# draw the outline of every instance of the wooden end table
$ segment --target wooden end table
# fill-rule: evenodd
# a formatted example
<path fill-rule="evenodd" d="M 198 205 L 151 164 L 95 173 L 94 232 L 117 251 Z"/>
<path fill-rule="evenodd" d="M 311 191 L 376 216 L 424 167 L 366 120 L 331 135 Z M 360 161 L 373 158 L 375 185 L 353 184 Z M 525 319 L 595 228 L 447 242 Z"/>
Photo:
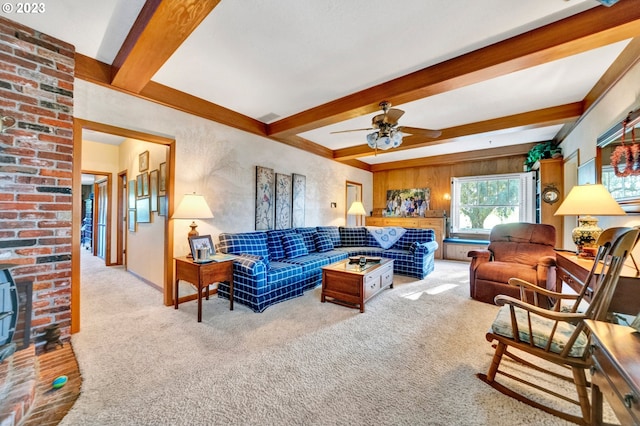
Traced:
<path fill-rule="evenodd" d="M 369 263 L 363 268 L 347 259 L 322 268 L 322 285 L 321 302 L 328 301 L 352 308 L 359 308 L 361 313 L 365 312 L 364 303 L 386 287 L 393 288 L 393 259 L 381 259 L 379 263 Z"/>
<path fill-rule="evenodd" d="M 197 298 L 198 306 L 198 322 L 202 322 L 202 291 L 205 290 L 205 297 L 209 301 L 209 284 L 216 282 L 225 282 L 229 284 L 230 310 L 233 310 L 233 260 L 214 261 L 206 263 L 200 263 L 194 262 L 192 258 L 182 257 L 175 258 L 176 270 L 176 278 L 174 292 L 174 308 L 178 309 L 179 302 L 180 303 Z M 179 281 L 181 280 L 189 282 L 197 286 L 197 295 L 190 295 L 179 298 Z"/>

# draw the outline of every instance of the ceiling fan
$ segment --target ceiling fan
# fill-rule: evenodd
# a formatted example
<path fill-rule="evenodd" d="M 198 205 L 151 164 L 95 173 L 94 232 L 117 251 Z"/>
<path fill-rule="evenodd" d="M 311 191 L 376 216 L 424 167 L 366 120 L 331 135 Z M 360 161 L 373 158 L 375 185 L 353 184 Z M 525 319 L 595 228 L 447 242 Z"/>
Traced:
<path fill-rule="evenodd" d="M 372 127 L 368 128 L 331 132 L 332 134 L 359 131 L 378 130 L 367 135 L 367 145 L 373 149 L 380 149 L 385 150 L 398 147 L 402 142 L 403 132 L 414 135 L 420 135 L 432 138 L 437 138 L 443 133 L 439 130 L 434 130 L 404 126 L 398 126 L 398 120 L 404 114 L 403 110 L 391 108 L 391 103 L 384 101 L 379 104 L 384 113 L 376 115 L 372 119 Z"/>

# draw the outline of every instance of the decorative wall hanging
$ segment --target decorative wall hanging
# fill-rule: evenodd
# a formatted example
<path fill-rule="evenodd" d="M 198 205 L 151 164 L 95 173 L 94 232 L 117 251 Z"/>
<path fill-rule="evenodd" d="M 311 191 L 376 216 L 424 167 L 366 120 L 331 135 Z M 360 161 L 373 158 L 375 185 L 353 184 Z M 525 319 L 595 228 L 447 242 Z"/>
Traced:
<path fill-rule="evenodd" d="M 305 224 L 305 203 L 306 181 L 306 176 L 298 174 L 292 174 L 292 182 L 292 227 L 303 227 Z"/>
<path fill-rule="evenodd" d="M 292 200 L 292 179 L 290 175 L 276 173 L 276 187 L 275 210 L 275 229 L 286 229 L 291 228 Z"/>
<path fill-rule="evenodd" d="M 274 179 L 274 173 L 273 169 L 257 166 L 256 169 L 256 195 L 255 218 L 255 224 L 256 230 L 269 230 L 274 228 L 274 188 L 275 184 Z"/>
<path fill-rule="evenodd" d="M 627 126 L 631 120 L 631 112 L 628 117 L 623 122 L 623 129 L 620 144 L 613 151 L 610 158 L 612 167 L 615 175 L 619 177 L 624 177 L 634 175 L 640 175 L 640 147 L 636 144 L 635 137 L 635 126 L 632 126 L 631 134 L 632 138 L 631 145 L 625 145 L 625 135 L 627 132 Z M 620 164 L 624 162 L 624 168 L 620 169 Z"/>

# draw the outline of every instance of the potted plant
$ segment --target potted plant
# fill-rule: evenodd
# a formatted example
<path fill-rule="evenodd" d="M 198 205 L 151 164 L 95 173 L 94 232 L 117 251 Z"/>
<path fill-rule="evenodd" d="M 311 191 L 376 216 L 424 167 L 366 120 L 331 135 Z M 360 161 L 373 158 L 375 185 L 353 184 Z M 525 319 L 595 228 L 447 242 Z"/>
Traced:
<path fill-rule="evenodd" d="M 536 145 L 528 152 L 527 157 L 525 161 L 525 166 L 527 171 L 531 171 L 536 163 L 540 160 L 543 159 L 557 158 L 562 156 L 562 149 L 558 146 L 552 141 L 546 141 L 548 142 L 543 142 Z"/>

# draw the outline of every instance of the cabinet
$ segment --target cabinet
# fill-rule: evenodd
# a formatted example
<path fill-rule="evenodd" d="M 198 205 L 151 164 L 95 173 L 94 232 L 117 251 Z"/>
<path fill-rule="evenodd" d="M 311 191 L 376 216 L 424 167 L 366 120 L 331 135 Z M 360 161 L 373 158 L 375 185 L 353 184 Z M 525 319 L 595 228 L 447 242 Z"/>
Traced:
<path fill-rule="evenodd" d="M 440 217 L 427 218 L 421 217 L 412 218 L 392 217 L 366 217 L 366 225 L 383 227 L 388 226 L 396 226 L 408 228 L 420 228 L 433 229 L 435 233 L 435 238 L 438 244 L 438 248 L 435 253 L 435 259 L 443 259 L 443 245 L 446 226 L 446 217 Z"/>
<path fill-rule="evenodd" d="M 556 247 L 561 247 L 563 238 L 563 224 L 564 220 L 562 216 L 554 216 L 564 197 L 564 188 L 563 169 L 564 165 L 563 158 L 545 159 L 539 161 L 539 166 L 536 171 L 536 213 L 538 223 L 549 224 L 554 226 L 556 230 Z M 556 188 L 560 195 L 551 202 L 544 201 L 542 195 L 545 189 Z"/>
<path fill-rule="evenodd" d="M 467 255 L 468 252 L 474 250 L 480 250 L 487 249 L 489 243 L 480 241 L 476 244 L 472 243 L 468 240 L 464 240 L 464 242 L 456 242 L 455 239 L 450 239 L 444 242 L 444 258 L 450 260 L 469 261 L 471 260 Z"/>

